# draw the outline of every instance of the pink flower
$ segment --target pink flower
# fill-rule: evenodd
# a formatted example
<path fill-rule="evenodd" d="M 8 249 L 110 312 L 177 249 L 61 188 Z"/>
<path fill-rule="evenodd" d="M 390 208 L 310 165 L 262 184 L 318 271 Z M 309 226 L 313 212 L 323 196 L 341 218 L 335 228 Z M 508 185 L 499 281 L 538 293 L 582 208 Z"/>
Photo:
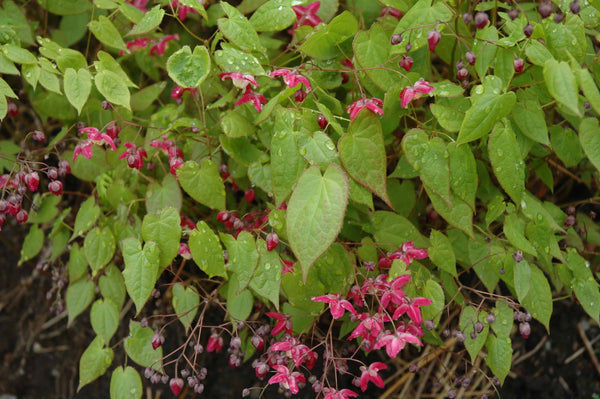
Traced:
<path fill-rule="evenodd" d="M 192 258 L 191 252 L 187 243 L 183 243 L 183 241 L 180 245 L 178 253 L 178 255 L 182 256 L 184 259 L 188 260 Z"/>
<path fill-rule="evenodd" d="M 294 394 L 299 392 L 298 382 L 305 382 L 305 377 L 299 372 L 292 372 L 286 367 L 282 365 L 274 365 L 273 368 L 278 372 L 268 380 L 268 384 L 280 383 L 283 388 L 288 389 Z"/>
<path fill-rule="evenodd" d="M 307 78 L 295 73 L 288 69 L 279 69 L 274 71 L 269 74 L 271 76 L 283 76 L 284 81 L 286 85 L 290 88 L 296 88 L 299 84 L 303 84 L 306 88 L 309 93 L 312 89 L 310 83 Z"/>
<path fill-rule="evenodd" d="M 294 262 L 288 260 L 282 259 L 282 275 L 284 275 L 288 273 L 294 273 Z"/>
<path fill-rule="evenodd" d="M 407 266 L 411 264 L 414 259 L 418 259 L 418 260 L 427 258 L 428 254 L 426 250 L 417 248 L 414 247 L 414 242 L 410 241 L 402 244 L 400 250 L 395 251 L 387 256 L 391 259 L 400 259 L 404 261 Z"/>
<path fill-rule="evenodd" d="M 387 354 L 391 358 L 395 357 L 404 347 L 406 343 L 411 343 L 422 346 L 421 341 L 415 336 L 407 332 L 397 331 L 396 333 L 392 334 L 388 332 L 377 339 L 375 344 L 374 349 L 378 349 L 385 346 Z"/>
<path fill-rule="evenodd" d="M 359 337 L 370 341 L 374 341 L 379 335 L 383 328 L 383 323 L 382 316 L 379 314 L 371 315 L 367 313 L 359 314 L 359 318 L 361 321 L 353 331 L 348 339 L 353 339 Z"/>
<path fill-rule="evenodd" d="M 357 397 L 360 396 L 356 393 L 348 389 L 337 390 L 333 388 L 325 388 L 324 387 L 323 392 L 325 394 L 324 399 L 347 399 L 351 397 Z"/>
<path fill-rule="evenodd" d="M 430 305 L 432 303 L 431 299 L 418 297 L 418 298 L 409 299 L 405 299 L 405 302 L 402 304 L 395 310 L 392 318 L 395 320 L 399 318 L 402 315 L 406 313 L 413 322 L 418 325 L 422 324 L 423 320 L 421 315 L 420 306 Z"/>
<path fill-rule="evenodd" d="M 232 80 L 233 85 L 245 91 L 250 84 L 255 88 L 259 88 L 259 85 L 254 78 L 254 76 L 249 74 L 244 74 L 237 72 L 227 72 L 219 74 L 219 78 L 222 80 Z"/>
<path fill-rule="evenodd" d="M 79 129 L 79 132 L 86 133 L 88 138 L 80 142 L 75 148 L 73 156 L 73 161 L 75 161 L 80 153 L 86 158 L 90 159 L 92 155 L 92 145 L 94 144 L 101 145 L 106 144 L 110 145 L 113 150 L 116 151 L 116 146 L 114 143 L 112 138 L 106 133 L 100 133 L 98 129 L 94 127 L 87 127 Z"/>
<path fill-rule="evenodd" d="M 292 28 L 287 32 L 293 35 L 293 34 L 298 27 L 306 25 L 308 26 L 315 27 L 323 22 L 316 14 L 319 9 L 321 4 L 319 0 L 309 4 L 305 7 L 301 6 L 291 6 L 296 15 L 297 19 Z"/>
<path fill-rule="evenodd" d="M 213 331 L 210 337 L 209 336 L 208 342 L 206 348 L 208 352 L 213 352 L 214 350 L 217 354 L 218 353 L 220 352 L 223 346 L 223 339 L 220 335 Z"/>
<path fill-rule="evenodd" d="M 179 35 L 177 34 L 172 34 L 174 35 L 169 35 L 164 37 L 159 40 L 159 42 L 153 45 L 150 50 L 150 56 L 156 54 L 160 56 L 164 55 L 165 52 L 167 47 L 168 42 L 172 40 L 179 40 Z"/>
<path fill-rule="evenodd" d="M 339 294 L 329 294 L 325 295 L 316 297 L 312 297 L 311 300 L 315 302 L 322 302 L 330 304 L 330 310 L 333 318 L 337 319 L 341 318 L 344 314 L 346 310 L 356 315 L 357 313 L 356 311 L 349 301 L 345 299 Z"/>
<path fill-rule="evenodd" d="M 373 382 L 377 387 L 382 388 L 385 386 L 383 379 L 378 375 L 378 371 L 387 369 L 388 367 L 387 365 L 381 362 L 375 362 L 368 366 L 368 368 L 364 366 L 359 367 L 362 372 L 360 379 L 360 386 L 362 391 L 365 392 L 367 388 L 369 382 Z"/>
<path fill-rule="evenodd" d="M 414 99 L 419 99 L 423 94 L 428 94 L 434 90 L 434 87 L 431 86 L 428 81 L 419 80 L 412 86 L 408 86 L 403 89 L 400 94 L 401 104 L 402 108 L 406 108 L 410 102 Z"/>
<path fill-rule="evenodd" d="M 383 7 L 381 13 L 380 12 L 380 17 L 385 17 L 383 16 L 389 15 L 398 19 L 399 20 L 403 17 L 403 13 L 399 10 L 392 7 Z"/>
<path fill-rule="evenodd" d="M 189 13 L 197 13 L 197 11 L 190 7 L 186 6 L 182 4 L 177 0 L 173 0 L 170 4 L 171 7 L 177 10 L 178 17 L 181 21 L 185 21 Z"/>
<path fill-rule="evenodd" d="M 377 98 L 366 99 L 362 99 L 357 101 L 353 103 L 347 107 L 346 112 L 350 114 L 350 118 L 351 120 L 355 119 L 358 113 L 364 108 L 366 108 L 377 114 L 382 115 L 385 113 L 380 107 L 384 106 L 383 105 L 383 101 Z"/>
<path fill-rule="evenodd" d="M 247 102 L 252 102 L 257 111 L 257 112 L 261 112 L 263 104 L 267 104 L 267 101 L 263 95 L 259 93 L 254 91 L 248 86 L 245 91 L 243 95 L 235 104 L 235 107 Z"/>
<path fill-rule="evenodd" d="M 132 52 L 140 50 L 145 48 L 153 41 L 149 38 L 145 37 L 142 37 L 137 39 L 126 42 L 126 48 Z M 119 54 L 119 55 L 123 55 L 125 53 L 122 49 Z"/>
<path fill-rule="evenodd" d="M 127 0 L 126 2 L 132 5 L 136 8 L 145 13 L 148 10 L 144 9 L 148 2 L 148 0 Z"/>
<path fill-rule="evenodd" d="M 172 175 L 176 175 L 176 170 L 182 166 L 183 166 L 184 162 L 180 157 L 171 157 L 169 160 L 169 166 L 170 172 Z"/>
<path fill-rule="evenodd" d="M 277 335 L 285 330 L 286 334 L 292 334 L 293 325 L 290 319 L 290 316 L 274 312 L 267 312 L 266 315 L 277 320 L 277 322 L 275 326 L 271 332 L 271 335 Z"/>
<path fill-rule="evenodd" d="M 405 274 L 395 278 L 389 285 L 389 287 L 384 292 L 381 297 L 380 303 L 382 308 L 386 308 L 391 303 L 396 305 L 400 305 L 404 303 L 405 294 L 402 288 L 411 278 L 410 274 Z"/>
<path fill-rule="evenodd" d="M 118 159 L 122 159 L 126 158 L 129 167 L 134 168 L 140 170 L 143 166 L 143 158 L 147 158 L 147 152 L 142 148 L 138 148 L 133 142 L 127 142 L 123 145 L 128 149 L 120 155 Z"/>

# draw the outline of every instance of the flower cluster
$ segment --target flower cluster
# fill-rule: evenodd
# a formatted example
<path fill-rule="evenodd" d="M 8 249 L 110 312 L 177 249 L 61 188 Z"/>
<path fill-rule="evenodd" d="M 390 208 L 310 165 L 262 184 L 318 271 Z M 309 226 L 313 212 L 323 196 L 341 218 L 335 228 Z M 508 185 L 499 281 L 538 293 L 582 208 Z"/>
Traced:
<path fill-rule="evenodd" d="M 164 154 L 168 156 L 169 160 L 170 172 L 171 174 L 176 175 L 176 170 L 183 165 L 184 161 L 183 162 L 184 155 L 182 150 L 172 140 L 168 140 L 166 135 L 162 135 L 161 140 L 155 139 L 151 140 L 150 146 L 161 149 Z"/>

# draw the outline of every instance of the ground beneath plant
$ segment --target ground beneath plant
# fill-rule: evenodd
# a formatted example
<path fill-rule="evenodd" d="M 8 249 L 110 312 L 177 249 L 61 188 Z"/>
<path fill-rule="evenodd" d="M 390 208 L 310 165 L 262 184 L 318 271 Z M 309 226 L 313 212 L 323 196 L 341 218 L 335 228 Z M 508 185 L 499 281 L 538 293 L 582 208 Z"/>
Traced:
<path fill-rule="evenodd" d="M 82 353 L 94 336 L 88 318 L 83 314 L 69 327 L 65 313 L 57 315 L 48 311 L 53 302 L 45 297 L 51 286 L 51 270 L 38 270 L 35 263 L 26 263 L 18 267 L 17 237 L 12 230 L 0 232 L 0 259 L 4 260 L 0 273 L 0 373 L 0 399 L 68 399 L 75 398 L 98 399 L 109 397 L 109 374 L 76 393 L 78 378 L 78 361 Z M 590 355 L 600 356 L 600 329 L 575 303 L 556 302 L 549 335 L 540 324 L 532 323 L 532 335 L 529 339 L 513 336 L 515 351 L 513 370 L 498 393 L 487 388 L 482 391 L 476 385 L 470 389 L 457 389 L 459 397 L 480 398 L 483 394 L 503 398 L 579 398 L 592 399 L 600 394 L 600 365 Z M 405 376 L 408 364 L 399 360 L 390 367 L 386 386 L 388 391 L 376 390 L 360 398 L 395 397 L 403 398 L 446 397 L 454 376 L 439 376 L 440 366 L 425 368 L 409 378 Z M 213 398 L 240 398 L 244 387 L 260 387 L 266 384 L 256 379 L 252 368 L 231 369 L 226 363 L 226 356 L 213 356 L 212 363 L 205 366 L 209 369 L 205 393 L 200 397 Z M 167 385 L 152 385 L 145 379 L 145 398 L 172 398 Z M 254 389 L 252 397 L 274 398 L 282 396 L 274 386 L 266 390 Z M 311 398 L 315 395 L 307 388 L 295 397 Z M 117 350 L 114 357 L 120 364 L 125 360 L 125 355 Z M 421 388 L 412 390 L 402 384 L 418 384 Z M 185 391 L 180 397 L 194 398 L 193 392 Z M 127 332 L 121 329 L 116 335 L 125 336 Z M 460 352 L 461 348 L 455 347 L 453 351 Z M 392 392 L 390 386 L 397 386 Z"/>

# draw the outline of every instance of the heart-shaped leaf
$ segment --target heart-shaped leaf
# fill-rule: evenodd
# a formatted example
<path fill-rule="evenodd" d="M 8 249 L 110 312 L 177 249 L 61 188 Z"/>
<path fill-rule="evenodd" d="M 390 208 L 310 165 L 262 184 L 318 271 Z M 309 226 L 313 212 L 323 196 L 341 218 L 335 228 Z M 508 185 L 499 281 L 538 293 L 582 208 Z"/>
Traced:
<path fill-rule="evenodd" d="M 181 186 L 193 199 L 210 208 L 220 210 L 225 210 L 225 187 L 220 175 L 218 167 L 212 160 L 205 159 L 202 163 L 201 169 L 195 161 L 188 161 L 181 167 L 177 169 L 177 173 Z"/>
<path fill-rule="evenodd" d="M 92 83 L 92 77 L 88 70 L 84 68 L 82 68 L 77 71 L 71 68 L 67 68 L 64 75 L 64 88 L 65 94 L 70 103 L 76 108 L 80 115 L 81 111 L 87 100 L 91 91 Z"/>
<path fill-rule="evenodd" d="M 208 75 L 210 71 L 210 57 L 207 49 L 203 46 L 196 46 L 192 52 L 189 46 L 185 46 L 170 56 L 167 62 L 167 70 L 169 77 L 180 86 L 186 88 L 194 88 L 199 86 Z"/>
<path fill-rule="evenodd" d="M 199 302 L 200 301 L 198 293 L 190 287 L 186 287 L 181 284 L 175 284 L 173 287 L 173 299 L 172 301 L 174 309 L 180 321 L 184 326 L 187 332 L 198 310 Z"/>
<path fill-rule="evenodd" d="M 160 250 L 160 258 L 159 267 L 164 268 L 168 266 L 178 253 L 181 234 L 180 219 L 179 212 L 174 208 L 164 208 L 164 209 L 156 214 L 146 214 L 143 220 L 142 227 L 142 236 L 145 241 L 152 241 L 156 242 Z"/>
<path fill-rule="evenodd" d="M 129 366 L 127 366 L 124 370 L 123 367 L 119 367 L 113 371 L 110 383 L 110 399 L 141 399 L 143 394 L 143 387 L 141 377 L 135 369 Z"/>
<path fill-rule="evenodd" d="M 158 278 L 160 251 L 158 245 L 154 241 L 146 242 L 143 248 L 140 242 L 135 238 L 127 238 L 122 243 L 122 250 L 125 267 L 123 275 L 128 294 L 132 299 L 136 306 L 138 314 L 150 296 Z"/>

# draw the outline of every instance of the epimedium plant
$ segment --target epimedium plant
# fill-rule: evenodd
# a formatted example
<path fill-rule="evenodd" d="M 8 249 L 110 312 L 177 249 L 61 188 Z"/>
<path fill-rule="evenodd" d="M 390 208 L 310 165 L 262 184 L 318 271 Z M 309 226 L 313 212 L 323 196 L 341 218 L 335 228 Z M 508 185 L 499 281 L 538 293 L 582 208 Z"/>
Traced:
<path fill-rule="evenodd" d="M 555 300 L 572 296 L 597 323 L 600 315 L 597 260 L 600 231 L 594 221 L 597 207 L 600 161 L 598 30 L 600 2 L 448 2 L 433 0 L 336 1 L 246 0 L 235 6 L 226 2 L 196 1 L 48 0 L 26 12 L 10 0 L 3 4 L 0 15 L 4 28 L 0 56 L 0 113 L 3 131 L 0 223 L 29 223 L 19 263 L 36 259 L 41 268 L 53 268 L 57 284 L 48 294 L 55 312 L 67 311 L 69 324 L 86 311 L 96 336 L 80 357 L 79 389 L 110 371 L 110 397 L 142 397 L 140 372 L 114 353 L 122 349 L 152 383 L 167 383 L 176 396 L 186 387 L 200 394 L 211 371 L 203 367 L 204 352 L 220 352 L 227 342 L 230 366 L 251 365 L 259 378 L 294 395 L 307 383 L 321 398 L 352 398 L 372 384 L 383 388 L 386 363 L 370 360 L 369 352 L 380 350 L 392 359 L 409 345 L 463 343 L 472 361 L 481 355 L 500 384 L 511 368 L 513 333 L 530 336 L 532 317 L 548 330 Z M 162 353 L 166 326 L 178 319 L 187 337 L 175 352 Z M 151 298 L 167 297 L 171 309 L 154 309 Z M 575 183 L 587 194 L 583 201 L 568 196 Z M 57 25 L 39 26 L 39 15 L 51 16 Z M 84 181 L 83 201 L 69 189 Z M 337 376 L 348 376 L 356 387 L 338 384 Z M 128 326 L 128 336 L 116 336 L 120 323 Z"/>

